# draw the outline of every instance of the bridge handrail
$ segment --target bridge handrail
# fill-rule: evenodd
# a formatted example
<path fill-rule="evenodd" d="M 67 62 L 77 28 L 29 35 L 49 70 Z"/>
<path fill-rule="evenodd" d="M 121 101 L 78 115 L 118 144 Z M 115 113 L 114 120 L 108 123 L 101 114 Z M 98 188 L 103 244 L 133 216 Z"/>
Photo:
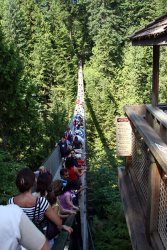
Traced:
<path fill-rule="evenodd" d="M 51 172 L 54 177 L 56 173 L 60 167 L 61 165 L 62 167 L 62 160 L 61 158 L 59 146 L 57 145 L 53 150 L 49 156 L 42 164 L 44 166 Z"/>
<path fill-rule="evenodd" d="M 167 145 L 165 144 L 161 138 L 161 137 L 156 134 L 154 129 L 149 125 L 143 117 L 139 115 L 134 112 L 133 111 L 131 107 L 125 107 L 125 110 L 128 117 L 135 127 L 140 134 L 144 141 L 147 145 L 149 149 L 152 153 L 155 158 L 165 172 L 167 172 Z M 166 149 L 166 151 L 164 150 L 156 150 L 158 149 L 158 145 L 159 145 L 165 149 Z"/>
<path fill-rule="evenodd" d="M 68 239 L 69 235 L 67 231 L 64 231 L 62 230 L 57 238 L 55 239 L 54 244 L 52 248 L 52 250 L 63 250 L 65 247 L 65 245 Z M 65 224 L 68 226 L 73 227 L 73 224 L 75 219 L 75 215 L 70 215 L 66 220 Z"/>
<path fill-rule="evenodd" d="M 129 226 L 131 234 L 131 238 L 133 247 L 136 247 L 137 242 L 140 244 L 137 239 L 137 233 L 139 238 L 147 239 L 148 244 L 150 249 L 154 249 L 159 250 L 166 249 L 167 241 L 167 231 L 166 233 L 167 223 L 166 219 L 167 211 L 167 185 L 166 180 L 164 177 L 167 172 L 167 146 L 166 142 L 167 128 L 163 123 L 167 123 L 167 117 L 159 110 L 153 108 L 148 105 L 127 105 L 124 109 L 131 123 L 132 131 L 132 156 L 126 159 L 125 173 L 121 167 L 119 170 L 119 186 L 126 182 L 126 179 L 129 179 L 130 185 L 126 184 L 127 192 L 120 187 L 122 199 L 125 207 L 125 213 L 128 218 L 127 223 Z M 135 228 L 132 222 L 130 223 L 131 214 L 134 210 L 136 205 L 133 201 L 132 197 L 136 197 L 136 202 L 141 209 L 139 209 L 141 215 L 135 213 L 136 219 L 134 216 L 133 220 L 137 220 L 137 216 L 140 216 L 139 225 Z M 126 198 L 131 193 L 131 199 Z M 144 228 L 142 232 L 141 228 Z"/>

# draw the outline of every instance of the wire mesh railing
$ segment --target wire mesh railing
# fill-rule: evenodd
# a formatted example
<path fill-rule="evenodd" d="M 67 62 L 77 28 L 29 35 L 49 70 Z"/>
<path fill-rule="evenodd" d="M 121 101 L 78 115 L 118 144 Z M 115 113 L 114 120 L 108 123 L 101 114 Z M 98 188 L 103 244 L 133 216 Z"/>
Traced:
<path fill-rule="evenodd" d="M 155 109 L 148 105 L 145 106 L 144 110 L 142 106 L 142 113 L 140 107 L 127 106 L 125 109 L 127 115 L 132 125 L 132 154 L 130 162 L 126 167 L 125 179 L 129 175 L 135 189 L 135 195 L 138 199 L 140 208 L 141 216 L 142 220 L 142 225 L 144 225 L 143 236 L 145 233 L 149 248 L 157 250 L 167 249 L 167 174 L 167 145 L 165 141 L 167 130 L 167 116 L 162 113 L 161 110 Z M 131 239 L 135 246 L 137 241 L 134 240 L 134 235 L 136 236 L 141 233 L 139 224 L 139 226 Z M 130 189 L 126 194 L 133 191 Z M 131 216 L 129 212 L 128 216 Z M 133 228 L 133 225 L 129 226 Z"/>
<path fill-rule="evenodd" d="M 61 167 L 62 165 L 62 161 L 59 147 L 58 144 L 52 152 L 50 156 L 44 161 L 42 165 L 46 167 L 52 174 L 54 177 L 58 171 Z"/>
<path fill-rule="evenodd" d="M 148 182 L 149 184 L 149 172 L 150 162 L 149 155 L 147 150 L 147 146 L 144 141 L 143 139 L 137 131 L 133 130 L 132 131 L 132 156 L 132 168 L 129 169 L 130 172 L 133 177 L 134 183 L 138 193 L 140 196 L 140 200 L 143 205 L 143 207 L 145 207 L 144 204 L 148 201 L 149 189 Z"/>

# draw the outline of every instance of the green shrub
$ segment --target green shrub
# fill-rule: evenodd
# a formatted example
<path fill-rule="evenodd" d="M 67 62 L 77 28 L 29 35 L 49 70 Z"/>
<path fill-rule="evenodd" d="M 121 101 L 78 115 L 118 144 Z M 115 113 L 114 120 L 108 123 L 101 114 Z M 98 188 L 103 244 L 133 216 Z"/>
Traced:
<path fill-rule="evenodd" d="M 17 189 L 15 185 L 15 180 L 17 172 L 17 171 L 23 167 L 24 167 L 23 163 L 19 163 L 14 161 L 10 155 L 6 152 L 4 150 L 0 149 L 0 177 L 1 181 L 0 190 L 0 204 L 6 204 L 9 198 L 17 193 Z"/>

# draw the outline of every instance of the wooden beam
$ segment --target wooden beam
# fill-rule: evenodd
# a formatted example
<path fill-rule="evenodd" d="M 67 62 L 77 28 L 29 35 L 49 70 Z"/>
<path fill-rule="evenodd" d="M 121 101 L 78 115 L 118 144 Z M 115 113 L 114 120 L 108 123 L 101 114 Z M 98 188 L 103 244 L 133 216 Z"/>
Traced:
<path fill-rule="evenodd" d="M 58 236 L 54 241 L 54 244 L 52 248 L 50 249 L 53 250 L 64 250 L 66 243 L 66 242 L 69 237 L 69 233 L 66 231 L 62 230 Z M 66 220 L 65 225 L 72 227 L 73 223 L 74 223 L 75 215 L 70 215 Z"/>
<path fill-rule="evenodd" d="M 167 172 L 167 146 L 157 134 L 156 134 L 154 129 L 148 124 L 144 118 L 136 114 L 133 110 L 133 106 L 128 106 L 127 104 L 124 108 L 125 111 L 130 120 L 133 124 L 142 137 L 143 137 L 144 141 L 152 153 L 154 157 L 158 162 L 161 167 L 166 174 Z"/>
<path fill-rule="evenodd" d="M 132 44 L 134 46 L 146 46 L 161 45 L 167 45 L 167 35 L 166 33 L 164 34 L 160 35 L 162 36 L 154 37 L 143 37 L 133 38 L 135 39 L 131 38 Z"/>
<path fill-rule="evenodd" d="M 145 107 L 146 105 L 146 109 L 154 118 L 155 116 L 156 120 L 160 122 L 166 129 L 167 131 L 167 116 L 165 112 L 164 112 L 158 107 L 153 108 L 151 104 L 146 104 Z M 166 110 L 167 108 L 167 107 L 165 108 Z M 146 119 L 147 121 L 147 116 Z"/>
<path fill-rule="evenodd" d="M 158 105 L 158 99 L 159 83 L 159 52 L 160 50 L 159 45 L 154 45 L 153 48 L 153 73 L 152 90 L 152 106 L 154 107 Z"/>

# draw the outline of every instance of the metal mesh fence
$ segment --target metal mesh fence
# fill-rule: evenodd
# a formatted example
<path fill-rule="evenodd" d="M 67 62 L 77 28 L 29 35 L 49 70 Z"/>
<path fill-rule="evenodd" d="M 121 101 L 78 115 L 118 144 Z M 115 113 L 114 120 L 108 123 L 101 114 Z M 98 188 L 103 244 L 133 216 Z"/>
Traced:
<path fill-rule="evenodd" d="M 167 248 L 167 193 L 166 186 L 163 180 L 161 178 L 160 189 L 160 193 L 159 206 L 158 223 L 158 232 L 161 239 L 165 247 L 166 250 Z"/>
<path fill-rule="evenodd" d="M 146 202 L 148 199 L 148 187 L 149 169 L 150 163 L 148 151 L 147 152 L 147 147 L 140 135 L 137 132 L 133 131 L 133 135 L 132 152 L 132 166 L 131 171 L 133 175 L 135 175 L 137 181 L 136 185 L 135 185 L 138 190 L 145 200 Z"/>
<path fill-rule="evenodd" d="M 139 116 L 134 116 L 134 112 L 132 112 L 130 108 L 128 111 L 132 118 L 131 123 L 135 125 L 132 125 L 132 155 L 130 163 L 128 162 L 126 170 L 128 171 L 135 187 L 135 197 L 137 196 L 139 202 L 138 205 L 142 211 L 141 211 L 140 215 L 142 219 L 144 226 L 143 232 L 147 238 L 151 247 L 156 250 L 159 249 L 167 249 L 167 181 L 164 177 L 164 173 L 166 173 L 166 151 L 162 151 L 161 148 L 165 149 L 166 148 L 163 142 L 165 141 L 166 133 L 166 126 L 163 125 L 164 120 L 162 118 L 161 113 L 158 120 L 157 116 L 157 109 L 155 110 L 151 108 L 152 113 L 148 112 L 147 117 L 146 124 L 142 118 L 139 124 Z M 160 147 L 154 147 L 157 142 Z M 143 135 L 144 139 L 140 136 Z"/>
<path fill-rule="evenodd" d="M 149 174 L 151 162 L 149 157 L 149 153 L 147 149 L 147 146 L 142 138 L 138 132 L 133 130 L 133 134 L 132 153 L 132 166 L 130 169 L 131 175 L 135 176 L 135 180 L 136 180 L 135 186 L 137 190 L 137 195 L 141 197 L 141 195 L 145 203 L 145 209 L 147 206 L 148 202 L 150 202 L 150 196 L 149 198 L 150 193 L 149 186 Z M 160 194 L 158 208 L 158 222 L 157 219 L 154 223 L 154 227 L 155 229 L 158 233 L 164 246 L 164 249 L 167 249 L 167 193 L 166 184 L 161 178 L 160 187 Z"/>
<path fill-rule="evenodd" d="M 52 174 L 54 177 L 55 175 L 58 170 L 62 165 L 62 160 L 61 158 L 59 146 L 58 146 L 52 151 L 51 155 L 48 158 L 43 164 Z"/>

